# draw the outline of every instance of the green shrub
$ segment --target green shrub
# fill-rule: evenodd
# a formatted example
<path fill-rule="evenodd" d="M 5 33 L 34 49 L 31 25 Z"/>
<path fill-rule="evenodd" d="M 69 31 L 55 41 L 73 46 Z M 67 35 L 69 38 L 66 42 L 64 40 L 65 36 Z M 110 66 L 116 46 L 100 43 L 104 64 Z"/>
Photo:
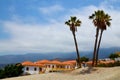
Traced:
<path fill-rule="evenodd" d="M 80 59 L 82 63 L 84 61 L 85 62 L 89 61 L 89 58 L 85 57 L 81 57 Z"/>
<path fill-rule="evenodd" d="M 0 79 L 5 78 L 5 74 L 4 70 L 0 69 Z"/>
<path fill-rule="evenodd" d="M 20 75 L 24 72 L 22 70 L 23 66 L 20 64 L 13 64 L 15 65 L 12 64 L 10 65 L 8 65 L 4 67 L 4 68 L 0 70 L 0 79 L 3 78 L 11 77 L 15 77 Z"/>
<path fill-rule="evenodd" d="M 109 58 L 111 59 L 118 58 L 120 56 L 117 54 L 110 54 Z"/>

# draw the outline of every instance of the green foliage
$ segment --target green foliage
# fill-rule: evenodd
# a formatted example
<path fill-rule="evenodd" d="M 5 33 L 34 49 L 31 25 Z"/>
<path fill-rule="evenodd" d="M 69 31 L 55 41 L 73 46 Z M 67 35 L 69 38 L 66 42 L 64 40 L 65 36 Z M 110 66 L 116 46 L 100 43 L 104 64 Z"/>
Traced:
<path fill-rule="evenodd" d="M 22 70 L 23 66 L 20 64 L 14 64 L 16 65 L 10 64 L 12 65 L 8 65 L 3 68 L 5 69 L 0 69 L 0 80 L 2 78 L 11 77 L 15 77 L 20 75 L 24 72 Z"/>
<path fill-rule="evenodd" d="M 110 18 L 112 17 L 107 14 L 102 10 L 97 10 L 99 11 L 95 11 L 90 17 L 89 15 L 89 19 L 92 19 L 95 26 L 97 26 L 99 29 L 106 30 L 106 26 L 110 27 L 109 26 L 111 25 L 110 21 L 113 20 Z"/>
<path fill-rule="evenodd" d="M 99 50 L 99 49 L 102 37 L 103 31 L 107 29 L 107 25 L 109 27 L 111 24 L 110 20 L 111 22 L 112 19 L 110 18 L 112 17 L 107 14 L 102 10 L 98 10 L 96 11 L 90 16 L 89 15 L 89 19 L 91 19 L 93 21 L 94 25 L 97 29 L 96 30 L 96 37 L 94 47 L 93 57 L 93 61 L 92 66 L 94 66 L 94 63 L 96 60 L 96 64 L 95 65 L 97 65 Z M 101 33 L 99 37 L 99 34 L 99 30 L 101 30 Z M 98 41 L 99 38 L 99 43 Z"/>
<path fill-rule="evenodd" d="M 5 78 L 5 73 L 3 69 L 0 69 L 0 79 L 3 78 Z"/>
<path fill-rule="evenodd" d="M 82 63 L 84 61 L 85 62 L 89 61 L 89 58 L 85 57 L 81 57 L 80 59 Z"/>
<path fill-rule="evenodd" d="M 109 58 L 114 59 L 114 58 L 118 58 L 120 56 L 117 54 L 110 54 Z"/>
<path fill-rule="evenodd" d="M 82 22 L 78 19 L 76 18 L 78 17 L 72 16 L 71 16 L 70 20 L 69 20 L 64 23 L 69 26 L 71 31 L 73 32 L 77 31 L 77 27 L 81 25 Z"/>

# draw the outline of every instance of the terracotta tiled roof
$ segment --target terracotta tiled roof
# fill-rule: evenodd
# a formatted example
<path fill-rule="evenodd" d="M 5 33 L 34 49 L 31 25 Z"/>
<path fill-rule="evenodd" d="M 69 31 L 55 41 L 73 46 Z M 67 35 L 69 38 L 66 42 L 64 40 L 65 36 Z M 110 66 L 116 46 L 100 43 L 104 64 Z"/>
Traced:
<path fill-rule="evenodd" d="M 44 65 L 42 64 L 38 64 L 28 61 L 26 61 L 21 64 L 24 66 L 39 66 L 40 67 Z"/>
<path fill-rule="evenodd" d="M 76 60 L 71 60 L 67 61 L 63 61 L 65 62 L 73 64 L 76 64 Z"/>
<path fill-rule="evenodd" d="M 76 60 L 73 60 L 61 62 L 57 60 L 50 61 L 48 60 L 40 60 L 36 62 L 26 61 L 21 63 L 23 64 L 21 65 L 26 66 L 44 66 L 46 64 L 50 64 L 63 65 L 75 65 L 76 64 Z"/>
<path fill-rule="evenodd" d="M 109 63 L 114 63 L 115 61 L 114 60 L 102 61 L 101 59 L 100 63 L 108 64 Z"/>
<path fill-rule="evenodd" d="M 40 60 L 34 63 L 41 64 L 46 64 L 50 62 L 49 60 Z"/>
<path fill-rule="evenodd" d="M 66 61 L 61 63 L 64 65 L 74 65 L 70 62 Z"/>
<path fill-rule="evenodd" d="M 22 62 L 22 65 L 33 64 L 33 62 L 29 61 L 24 61 L 26 62 Z"/>
<path fill-rule="evenodd" d="M 55 64 L 59 65 L 63 63 L 62 62 L 55 60 L 52 61 L 48 63 L 51 64 Z"/>

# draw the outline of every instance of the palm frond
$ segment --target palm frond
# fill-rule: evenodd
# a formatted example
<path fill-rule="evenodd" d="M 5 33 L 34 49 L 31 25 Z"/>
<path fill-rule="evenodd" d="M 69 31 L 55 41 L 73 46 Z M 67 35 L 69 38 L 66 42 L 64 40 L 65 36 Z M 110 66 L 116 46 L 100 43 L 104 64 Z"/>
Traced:
<path fill-rule="evenodd" d="M 81 25 L 81 21 L 78 19 L 76 18 L 78 17 L 72 16 L 71 15 L 70 20 L 66 21 L 65 24 L 69 26 L 71 31 L 75 32 L 76 30 L 77 32 L 77 27 Z"/>
<path fill-rule="evenodd" d="M 73 23 L 77 21 L 75 20 L 78 19 L 74 16 L 75 17 L 71 17 L 71 20 Z"/>
<path fill-rule="evenodd" d="M 106 25 L 109 27 L 111 24 L 109 21 L 105 23 L 107 24 Z"/>
<path fill-rule="evenodd" d="M 70 26 L 70 23 L 67 21 L 64 23 L 69 26 Z"/>
<path fill-rule="evenodd" d="M 89 15 L 89 19 L 92 19 L 95 26 L 101 29 L 105 30 L 106 28 L 106 26 L 110 26 L 111 23 L 109 22 L 113 19 L 110 18 L 112 17 L 107 14 L 105 14 L 103 10 L 97 10 L 99 11 L 95 11 L 90 17 Z"/>

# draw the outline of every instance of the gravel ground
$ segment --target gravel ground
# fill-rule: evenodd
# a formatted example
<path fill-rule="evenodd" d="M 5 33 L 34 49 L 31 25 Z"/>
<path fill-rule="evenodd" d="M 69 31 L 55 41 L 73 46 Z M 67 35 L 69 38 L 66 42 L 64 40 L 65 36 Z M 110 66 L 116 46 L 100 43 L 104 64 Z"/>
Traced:
<path fill-rule="evenodd" d="M 83 68 L 79 69 L 69 72 L 64 72 L 60 73 L 58 72 L 50 73 L 40 74 L 25 76 L 11 78 L 3 79 L 1 80 L 120 80 L 120 67 L 105 68 L 90 68 L 86 67 L 88 68 Z"/>

